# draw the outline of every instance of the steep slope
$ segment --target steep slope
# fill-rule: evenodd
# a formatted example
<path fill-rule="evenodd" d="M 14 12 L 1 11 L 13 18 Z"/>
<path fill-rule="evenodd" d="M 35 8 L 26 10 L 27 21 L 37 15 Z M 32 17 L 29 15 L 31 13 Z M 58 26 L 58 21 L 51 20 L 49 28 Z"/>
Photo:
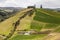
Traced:
<path fill-rule="evenodd" d="M 25 13 L 29 11 L 33 9 L 24 9 L 23 11 L 19 12 L 14 16 L 8 19 L 7 20 L 0 23 L 0 33 L 1 35 L 5 35 L 5 36 L 9 35 L 9 34 L 14 27 L 14 23 L 16 23 L 16 22 L 22 15 L 27 14 Z"/>
<path fill-rule="evenodd" d="M 40 25 L 40 29 L 42 27 L 49 29 L 53 29 L 57 27 L 58 25 L 59 27 L 60 22 L 60 18 L 59 17 L 51 16 L 53 14 L 48 15 L 50 14 L 46 12 L 43 11 L 45 10 L 41 11 L 41 8 L 39 11 L 37 8 L 36 12 L 36 16 L 35 16 L 32 24 L 31 25 L 32 28 L 36 28 L 32 26 L 37 26 L 36 27 L 38 26 L 37 23 Z M 35 24 L 36 24 L 37 25 L 35 25 Z"/>
<path fill-rule="evenodd" d="M 59 40 L 59 36 L 58 35 L 60 35 L 60 16 L 59 12 L 55 13 L 54 11 L 42 9 L 36 9 L 36 13 L 34 19 L 31 24 L 31 29 L 38 30 L 36 31 L 42 32 L 47 31 L 48 33 L 50 30 L 50 32 L 47 37 L 43 38 L 42 40 Z M 51 32 L 51 36 L 50 34 Z M 54 35 L 55 33 L 56 35 Z M 56 34 L 56 33 L 57 33 L 58 34 Z M 54 37 L 53 38 L 53 36 L 54 36 Z M 57 39 L 55 39 L 55 38 L 56 38 Z M 45 32 L 45 33 L 46 33 L 46 32 Z"/>
<path fill-rule="evenodd" d="M 48 11 L 44 9 L 36 9 L 35 12 L 34 11 L 32 16 L 29 16 L 27 15 L 25 18 L 22 19 L 22 20 L 20 21 L 20 24 L 17 26 L 17 28 L 15 32 L 14 36 L 12 36 L 12 38 L 10 40 L 56 40 L 59 39 L 60 36 L 57 36 L 60 35 L 59 31 L 60 32 L 60 15 L 59 12 L 56 13 L 55 12 L 49 10 Z M 2 26 L 2 29 L 0 29 L 0 30 L 2 30 L 1 32 L 1 34 L 5 34 L 5 35 L 8 35 L 11 29 L 13 29 L 13 26 L 11 25 L 14 23 L 19 19 L 20 16 L 22 16 L 24 13 L 26 13 L 26 11 L 29 11 L 30 9 L 27 10 L 25 9 L 25 11 L 22 11 L 22 12 L 18 12 L 18 14 L 13 17 L 11 17 L 11 19 L 7 19 L 8 20 L 1 23 L 0 25 Z M 23 30 L 27 30 L 28 31 L 28 30 L 31 30 L 31 29 L 36 30 L 38 32 L 36 35 L 20 35 L 17 32 L 22 30 L 23 31 Z M 44 32 L 39 34 L 39 32 Z M 6 28 L 6 24 L 8 28 Z M 3 31 L 2 29 L 4 29 Z M 45 33 L 48 32 L 48 33 Z M 9 22 L 7 23 L 7 22 Z M 9 30 L 7 31 L 7 30 Z M 9 24 L 8 24 L 9 23 Z M 11 24 L 12 23 L 12 24 Z M 7 24 L 8 24 L 8 25 Z M 56 39 L 55 39 L 56 38 Z"/>
<path fill-rule="evenodd" d="M 24 18 L 21 20 L 21 23 L 18 27 L 16 32 L 17 32 L 20 31 L 18 32 L 26 30 L 27 31 L 31 30 L 31 24 L 33 20 L 33 19 L 35 16 L 35 11 L 31 17 L 28 16 L 28 15 Z M 39 39 L 37 40 L 41 39 L 45 36 L 47 35 L 45 34 L 38 34 L 34 35 L 36 34 L 30 35 L 24 35 L 16 34 L 18 35 L 14 34 L 16 35 L 14 36 L 9 40 L 35 40 Z"/>
<path fill-rule="evenodd" d="M 43 33 L 40 33 L 41 34 L 38 33 L 34 35 L 34 34 L 33 35 L 20 35 L 19 33 L 18 35 L 15 34 L 17 36 L 14 36 L 10 40 L 55 40 L 55 37 L 56 39 L 59 39 L 60 36 L 57 36 L 60 35 L 60 33 L 57 32 L 60 32 L 60 17 L 58 12 L 54 14 L 54 12 L 50 10 L 48 11 L 44 9 L 36 9 L 34 14 L 30 17 L 29 16 L 26 16 L 25 18 L 21 20 L 21 24 L 18 26 L 18 28 L 17 28 L 16 32 L 21 31 L 21 30 L 31 30 L 31 29 L 37 31 L 37 32 L 43 32 Z M 56 36 L 55 36 L 56 33 Z M 47 34 L 48 33 L 48 34 Z M 57 35 L 58 34 L 58 35 Z"/>

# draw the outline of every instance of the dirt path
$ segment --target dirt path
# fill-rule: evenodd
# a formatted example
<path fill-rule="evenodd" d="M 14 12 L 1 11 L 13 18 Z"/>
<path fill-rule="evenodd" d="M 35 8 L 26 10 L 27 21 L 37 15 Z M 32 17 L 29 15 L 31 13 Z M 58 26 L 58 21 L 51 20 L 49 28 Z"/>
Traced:
<path fill-rule="evenodd" d="M 48 37 L 47 35 L 43 40 L 60 40 L 60 33 L 51 33 L 49 35 L 48 33 Z"/>

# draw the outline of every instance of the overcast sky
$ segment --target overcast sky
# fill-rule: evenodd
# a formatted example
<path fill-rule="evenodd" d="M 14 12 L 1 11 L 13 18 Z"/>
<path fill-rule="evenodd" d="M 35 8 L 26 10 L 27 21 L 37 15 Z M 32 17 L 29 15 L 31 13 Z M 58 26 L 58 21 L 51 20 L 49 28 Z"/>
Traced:
<path fill-rule="evenodd" d="M 27 6 L 36 4 L 37 7 L 40 7 L 41 3 L 42 4 L 44 8 L 60 8 L 60 0 L 0 0 L 0 7 L 27 7 Z"/>

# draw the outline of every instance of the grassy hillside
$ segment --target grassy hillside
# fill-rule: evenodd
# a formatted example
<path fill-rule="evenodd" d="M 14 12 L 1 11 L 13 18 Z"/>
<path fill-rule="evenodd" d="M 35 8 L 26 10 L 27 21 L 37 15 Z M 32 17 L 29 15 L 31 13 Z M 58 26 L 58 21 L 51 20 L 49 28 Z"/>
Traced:
<path fill-rule="evenodd" d="M 16 32 L 23 30 L 24 30 L 28 31 L 32 29 L 37 31 L 37 32 L 50 31 L 52 31 L 49 33 L 53 32 L 57 32 L 56 33 L 60 32 L 60 16 L 59 12 L 55 12 L 51 10 L 41 9 L 36 9 L 33 14 L 32 16 L 28 16 L 28 15 L 20 21 L 20 23 L 16 30 L 15 34 L 13 35 L 15 36 L 11 36 L 13 37 L 9 40 L 42 40 L 46 37 L 44 36 L 48 36 L 48 34 L 43 34 L 29 35 L 20 35 Z M 13 25 L 12 24 L 16 22 L 19 18 L 19 17 L 24 14 L 21 12 L 25 12 L 24 11 L 20 12 L 17 13 L 19 14 L 17 14 L 13 17 L 12 17 L 1 23 L 0 24 L 1 28 L 0 26 L 0 34 L 8 35 L 10 31 L 13 27 Z M 49 40 L 48 38 L 47 40 Z M 25 11 L 26 11 L 26 10 L 25 9 Z"/>
<path fill-rule="evenodd" d="M 37 30 L 37 31 L 50 31 L 57 35 L 56 33 L 60 33 L 60 12 L 55 12 L 51 10 L 46 10 L 46 9 L 36 9 L 35 13 L 36 12 L 35 17 L 34 17 L 34 20 L 32 21 L 32 23 L 31 23 L 31 29 Z M 50 37 L 47 36 L 46 38 L 46 40 L 49 40 Z M 45 40 L 44 37 L 43 40 Z M 56 33 L 54 33 L 55 31 Z M 51 38 L 53 40 L 53 38 Z M 52 34 L 53 35 L 53 34 Z M 60 35 L 60 34 L 59 35 Z M 55 37 L 55 36 L 54 36 Z"/>
<path fill-rule="evenodd" d="M 7 20 L 0 23 L 0 34 L 8 35 L 10 31 L 13 27 L 13 23 L 14 23 L 19 19 L 20 15 L 19 13 L 15 15 L 15 16 L 8 19 L 5 19 Z"/>
<path fill-rule="evenodd" d="M 15 15 L 12 17 L 8 19 L 6 19 L 6 21 L 1 22 L 0 25 L 0 35 L 4 35 L 7 36 L 11 31 L 14 27 L 13 23 L 15 23 L 19 18 L 20 17 L 25 14 L 25 12 L 29 11 L 30 10 L 32 9 L 25 9 L 25 11 L 17 12 L 16 15 Z"/>
<path fill-rule="evenodd" d="M 59 12 L 55 13 L 54 11 L 48 10 L 48 11 L 44 9 L 36 9 L 35 14 L 32 14 L 35 16 L 30 18 L 32 18 L 32 21 L 27 15 L 27 17 L 23 19 L 20 26 L 22 26 L 17 28 L 20 29 L 20 28 L 24 30 L 26 27 L 28 30 L 32 29 L 38 31 L 38 32 L 43 31 L 49 31 L 49 30 L 53 32 L 60 32 L 60 18 L 59 14 L 60 16 Z M 40 35 L 42 34 L 38 34 L 36 35 L 17 35 L 10 39 L 11 40 L 45 40 L 44 37 L 49 35 L 45 34 Z M 49 40 L 48 38 L 47 40 Z M 27 25 L 26 26 L 26 24 L 27 24 Z M 29 26 L 28 27 L 28 25 L 29 25 Z M 22 38 L 21 39 L 21 37 L 22 37 Z"/>
<path fill-rule="evenodd" d="M 31 28 L 36 29 L 35 27 L 37 27 L 39 30 L 39 27 L 42 28 L 52 29 L 53 27 L 53 29 L 59 26 L 60 22 L 60 17 L 50 16 L 52 15 L 49 11 L 49 13 L 44 11 L 47 11 L 43 9 L 38 10 L 40 9 L 36 9 L 36 13 L 33 21 L 31 24 Z M 54 12 L 53 11 L 53 13 L 54 13 Z M 56 12 L 56 14 L 57 14 L 57 13 Z M 48 15 L 49 14 L 51 15 Z"/>
<path fill-rule="evenodd" d="M 45 34 L 42 34 L 38 35 L 17 35 L 15 36 L 11 39 L 9 40 L 37 40 L 41 39 L 45 36 L 47 35 Z"/>

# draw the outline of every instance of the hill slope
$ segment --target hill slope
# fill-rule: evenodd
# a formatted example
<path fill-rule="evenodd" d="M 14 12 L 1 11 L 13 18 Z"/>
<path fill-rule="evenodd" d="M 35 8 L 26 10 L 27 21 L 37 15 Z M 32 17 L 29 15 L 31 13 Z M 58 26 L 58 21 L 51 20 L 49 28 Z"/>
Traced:
<path fill-rule="evenodd" d="M 48 36 L 50 36 L 50 33 L 53 35 L 53 33 L 52 32 L 56 32 L 55 34 L 57 33 L 57 31 L 60 32 L 60 30 L 59 30 L 60 27 L 59 26 L 60 26 L 59 24 L 60 24 L 60 17 L 58 12 L 57 13 L 53 12 L 54 11 L 48 10 L 48 11 L 44 9 L 36 9 L 35 14 L 32 14 L 35 15 L 34 17 L 31 17 L 32 19 L 31 21 L 30 18 L 27 16 L 25 18 L 21 20 L 21 25 L 20 25 L 21 27 L 18 27 L 18 31 L 20 29 L 20 30 L 23 29 L 24 30 L 25 28 L 27 28 L 27 30 L 30 30 L 32 29 L 38 32 L 45 32 L 41 34 L 37 34 L 37 35 L 17 35 L 12 38 L 11 38 L 11 40 L 45 40 L 46 39 L 46 40 L 50 40 L 48 39 Z M 45 31 L 49 32 L 49 34 L 46 34 L 46 32 Z M 33 36 L 36 36 L 33 38 Z M 26 24 L 28 24 L 26 25 Z M 21 37 L 23 37 L 21 38 Z M 55 13 L 55 14 L 54 13 Z M 28 21 L 29 20 L 29 21 Z M 28 22 L 28 23 L 27 22 Z M 50 32 L 49 31 L 50 31 Z M 50 37 L 49 37 L 50 38 Z M 31 39 L 32 38 L 32 39 Z"/>
<path fill-rule="evenodd" d="M 36 13 L 33 21 L 32 21 L 32 23 L 31 23 L 31 29 L 34 29 L 34 30 L 41 31 L 42 32 L 43 31 L 44 32 L 44 31 L 50 31 L 50 32 L 46 38 L 43 38 L 42 40 L 56 40 L 59 39 L 59 36 L 57 36 L 59 34 L 60 35 L 59 33 L 60 33 L 60 15 L 59 12 L 55 12 L 50 10 L 45 10 L 45 9 L 36 9 Z M 54 34 L 56 34 L 56 36 Z M 53 38 L 52 36 L 54 36 Z M 51 35 L 50 34 L 51 33 Z M 45 32 L 46 33 L 46 32 Z M 56 38 L 55 37 L 56 37 Z M 49 39 L 50 38 L 50 39 Z M 54 39 L 55 38 L 55 39 Z"/>
<path fill-rule="evenodd" d="M 10 34 L 8 33 L 10 33 L 13 28 L 14 30 L 14 22 L 15 24 L 17 20 L 20 19 L 21 16 L 25 14 L 27 14 L 25 13 L 31 10 L 33 9 L 24 9 L 23 11 L 19 12 L 17 12 L 17 14 L 10 18 L 5 21 L 4 21 L 0 23 L 0 35 L 5 35 L 6 36 Z"/>
<path fill-rule="evenodd" d="M 10 40 L 49 40 L 49 39 L 56 40 L 54 39 L 56 37 L 56 39 L 59 39 L 60 36 L 57 35 L 58 34 L 60 35 L 59 31 L 60 32 L 60 15 L 59 12 L 55 12 L 50 10 L 45 10 L 45 9 L 37 9 L 34 11 L 32 16 L 29 16 L 28 15 L 20 21 L 20 23 L 17 28 L 15 33 Z M 19 19 L 20 16 L 22 16 L 24 13 L 26 13 L 26 11 L 28 11 L 29 9 L 21 12 L 18 12 L 18 14 L 17 14 L 14 17 L 12 17 L 1 23 L 0 23 L 0 26 L 2 26 L 2 27 L 0 27 L 0 34 L 8 35 L 12 28 L 13 29 L 13 26 L 11 25 L 14 23 Z M 30 31 L 30 30 L 34 30 L 35 32 L 39 32 L 37 34 L 33 34 L 33 35 L 21 35 L 17 33 L 21 31 Z M 41 32 L 43 32 L 42 34 Z M 52 37 L 53 35 L 54 37 Z M 9 24 L 8 23 L 9 23 Z M 8 24 L 8 25 L 7 24 Z M 56 36 L 55 36 L 56 35 Z"/>

